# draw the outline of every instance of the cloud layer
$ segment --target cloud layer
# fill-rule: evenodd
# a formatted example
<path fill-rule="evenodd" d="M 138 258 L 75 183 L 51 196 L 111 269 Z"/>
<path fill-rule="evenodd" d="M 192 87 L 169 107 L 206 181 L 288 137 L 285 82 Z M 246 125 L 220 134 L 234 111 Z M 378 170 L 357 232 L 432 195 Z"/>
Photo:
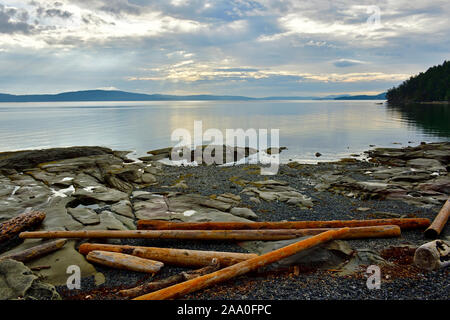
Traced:
<path fill-rule="evenodd" d="M 322 95 L 340 93 L 375 93 L 383 91 L 416 73 L 450 58 L 450 18 L 450 9 L 446 1 L 388 0 L 374 2 L 365 1 L 235 0 L 45 0 L 20 1 L 0 0 L 0 92 L 22 93 L 53 92 L 108 87 L 151 93 L 188 93 L 239 94 L 253 96 L 282 95 Z"/>

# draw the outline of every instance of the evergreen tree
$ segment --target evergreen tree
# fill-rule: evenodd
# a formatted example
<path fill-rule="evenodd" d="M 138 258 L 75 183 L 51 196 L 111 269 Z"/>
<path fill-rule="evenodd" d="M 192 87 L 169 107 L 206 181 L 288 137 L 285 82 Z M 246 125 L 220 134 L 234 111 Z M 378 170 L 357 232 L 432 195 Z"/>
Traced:
<path fill-rule="evenodd" d="M 434 66 L 430 68 L 424 73 L 422 72 L 415 76 L 405 81 L 400 85 L 389 90 L 388 91 L 386 96 L 389 103 L 406 104 L 404 103 L 419 102 L 444 101 L 450 101 L 450 61 L 444 61 L 443 65 Z"/>

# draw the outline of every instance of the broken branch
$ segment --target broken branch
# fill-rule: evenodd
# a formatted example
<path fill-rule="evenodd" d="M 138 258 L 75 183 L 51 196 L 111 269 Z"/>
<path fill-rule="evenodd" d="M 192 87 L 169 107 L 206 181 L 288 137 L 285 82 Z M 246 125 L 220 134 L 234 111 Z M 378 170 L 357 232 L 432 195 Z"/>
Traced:
<path fill-rule="evenodd" d="M 54 251 L 58 250 L 63 247 L 67 240 L 63 239 L 58 240 L 49 242 L 38 245 L 19 252 L 10 253 L 1 257 L 0 256 L 0 260 L 8 259 L 12 259 L 17 261 L 26 262 L 43 256 Z"/>
<path fill-rule="evenodd" d="M 146 283 L 142 285 L 129 289 L 118 291 L 121 296 L 133 298 L 144 294 L 165 288 L 181 282 L 193 279 L 212 272 L 216 271 L 220 268 L 220 264 L 217 259 L 212 259 L 209 265 L 200 269 L 192 271 L 185 272 L 157 281 Z"/>

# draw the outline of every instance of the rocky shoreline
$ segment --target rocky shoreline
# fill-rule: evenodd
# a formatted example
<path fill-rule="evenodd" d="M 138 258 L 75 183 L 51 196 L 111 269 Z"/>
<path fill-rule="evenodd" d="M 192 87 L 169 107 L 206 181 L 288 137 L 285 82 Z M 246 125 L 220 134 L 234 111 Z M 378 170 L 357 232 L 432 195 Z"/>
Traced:
<path fill-rule="evenodd" d="M 99 147 L 77 147 L 0 153 L 0 223 L 29 210 L 43 210 L 47 215 L 39 230 L 134 230 L 138 219 L 150 219 L 191 222 L 200 221 L 270 221 L 362 219 L 405 217 L 433 218 L 450 195 L 450 141 L 403 148 L 378 148 L 367 151 L 369 162 L 348 158 L 339 161 L 309 165 L 294 162 L 282 165 L 275 176 L 260 176 L 260 165 L 250 164 L 231 166 L 196 166 L 178 167 L 161 164 L 158 152 L 137 162 L 127 158 L 128 152 Z M 450 297 L 448 269 L 426 272 L 412 265 L 414 249 L 427 241 L 420 231 L 404 231 L 401 238 L 335 241 L 306 256 L 297 256 L 266 269 L 188 296 L 189 299 L 445 299 Z M 132 287 L 152 278 L 148 274 L 112 269 L 91 264 L 76 250 L 83 241 L 69 240 L 61 250 L 27 263 L 0 261 L 0 273 L 6 277 L 16 277 L 21 274 L 28 279 L 22 288 L 15 288 L 13 284 L 0 281 L 0 292 L 7 292 L 0 299 L 23 297 L 31 299 L 118 299 L 116 292 L 120 289 Z M 248 241 L 237 243 L 160 240 L 112 240 L 104 242 L 179 248 L 262 253 L 286 245 L 286 241 Z M 380 265 L 383 277 L 381 290 L 366 289 L 365 269 L 370 264 Z M 41 241 L 28 239 L 22 242 L 17 240 L 0 247 L 0 257 L 35 245 Z M 69 265 L 79 265 L 82 277 L 81 289 L 69 290 L 66 286 Z M 177 273 L 184 269 L 166 266 L 155 276 L 155 280 Z M 233 150 L 234 155 L 249 156 L 249 150 Z M 447 226 L 441 235 L 443 240 L 450 240 L 450 232 Z M 36 271 L 41 266 L 51 266 Z"/>

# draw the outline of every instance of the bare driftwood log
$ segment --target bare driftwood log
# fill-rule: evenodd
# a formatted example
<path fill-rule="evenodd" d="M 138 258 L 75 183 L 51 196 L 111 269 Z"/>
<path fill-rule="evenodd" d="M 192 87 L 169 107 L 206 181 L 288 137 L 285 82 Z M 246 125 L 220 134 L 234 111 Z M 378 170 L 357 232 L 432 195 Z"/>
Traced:
<path fill-rule="evenodd" d="M 299 252 L 313 247 L 328 241 L 341 238 L 345 233 L 349 232 L 349 228 L 343 228 L 341 229 L 327 231 L 315 236 L 297 242 L 282 248 L 272 251 L 260 256 L 239 263 L 206 275 L 177 284 L 160 290 L 137 297 L 135 300 L 159 300 L 176 298 L 184 295 L 230 279 L 244 274 L 282 259 L 293 255 Z"/>
<path fill-rule="evenodd" d="M 45 218 L 45 212 L 33 211 L 32 212 L 24 213 L 17 216 L 0 224 L 0 243 L 6 242 L 12 239 L 22 231 L 31 229 L 35 227 L 41 223 Z"/>
<path fill-rule="evenodd" d="M 208 240 L 246 241 L 257 240 L 267 241 L 280 240 L 286 240 L 309 235 L 313 235 L 330 230 L 325 228 L 319 228 L 315 229 L 304 229 L 250 230 L 129 230 L 125 231 L 103 230 L 59 231 L 24 232 L 20 234 L 20 238 L 135 238 L 160 239 Z M 400 236 L 400 228 L 397 226 L 382 225 L 376 226 L 351 228 L 349 232 L 344 235 L 345 239 L 371 238 Z"/>
<path fill-rule="evenodd" d="M 159 271 L 164 265 L 162 262 L 146 259 L 141 258 L 134 256 L 121 253 L 110 252 L 104 251 L 91 251 L 86 257 L 88 261 L 118 269 L 122 269 L 140 272 L 155 273 Z"/>
<path fill-rule="evenodd" d="M 445 226 L 450 216 L 450 197 L 445 203 L 436 217 L 428 229 L 425 230 L 425 235 L 427 238 L 434 239 L 439 235 Z"/>
<path fill-rule="evenodd" d="M 92 251 L 97 250 L 115 252 L 128 254 L 142 258 L 155 260 L 163 262 L 164 264 L 187 267 L 201 267 L 209 265 L 212 259 L 216 258 L 221 266 L 228 266 L 259 256 L 255 254 L 243 253 L 194 250 L 165 248 L 132 246 L 122 245 L 96 244 L 84 243 L 79 248 L 79 252 L 85 255 Z"/>
<path fill-rule="evenodd" d="M 27 249 L 22 251 L 18 252 L 11 253 L 0 257 L 0 260 L 8 259 L 12 259 L 17 261 L 26 262 L 38 258 L 55 251 L 63 247 L 68 240 L 62 239 L 57 240 L 41 244 Z"/>
<path fill-rule="evenodd" d="M 359 220 L 345 220 L 323 221 L 300 221 L 278 222 L 171 222 L 156 220 L 139 220 L 137 226 L 138 230 L 239 230 L 262 229 L 300 229 L 323 228 L 361 227 L 369 226 L 396 225 L 404 229 L 424 229 L 430 225 L 430 220 L 423 218 L 398 218 L 394 219 L 381 219 Z"/>
<path fill-rule="evenodd" d="M 436 240 L 425 244 L 416 249 L 414 257 L 414 263 L 419 267 L 423 269 L 430 270 L 435 270 L 440 268 L 445 267 L 450 265 L 450 248 L 449 244 L 441 240 Z"/>
<path fill-rule="evenodd" d="M 220 268 L 220 264 L 217 259 L 213 259 L 208 266 L 193 271 L 183 272 L 179 274 L 157 281 L 146 283 L 142 285 L 129 289 L 119 291 L 119 294 L 122 296 L 131 298 L 168 287 L 181 282 L 190 280 L 212 272 L 216 271 Z"/>

